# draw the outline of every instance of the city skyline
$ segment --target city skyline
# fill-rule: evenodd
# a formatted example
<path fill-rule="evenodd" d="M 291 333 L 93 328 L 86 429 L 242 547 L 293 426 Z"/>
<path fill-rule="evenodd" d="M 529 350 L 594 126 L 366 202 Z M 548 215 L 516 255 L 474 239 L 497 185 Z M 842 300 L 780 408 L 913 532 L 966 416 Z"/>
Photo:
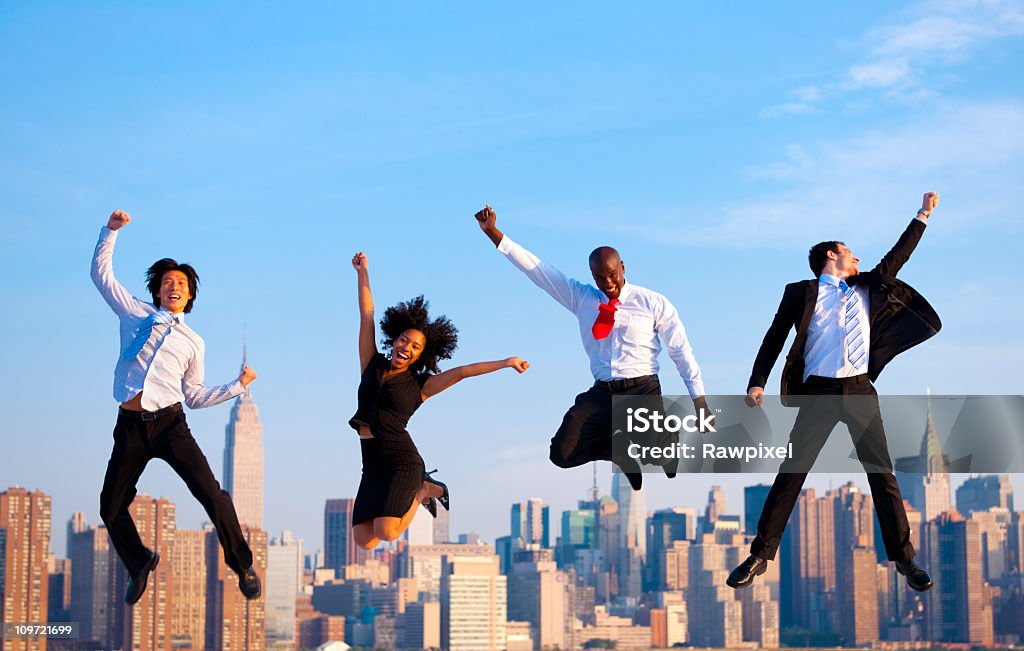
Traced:
<path fill-rule="evenodd" d="M 1024 366 L 1024 303 L 1015 300 L 1016 246 L 1024 227 L 1013 189 L 1024 184 L 1024 78 L 1016 71 L 1024 50 L 1022 2 L 907 2 L 735 7 L 674 4 L 602 7 L 576 3 L 520 8 L 467 3 L 362 7 L 321 3 L 299 10 L 228 3 L 214 7 L 4 5 L 3 87 L 20 100 L 0 106 L 0 188 L 4 195 L 0 252 L 12 276 L 0 337 L 9 344 L 0 379 L 5 428 L 1 483 L 48 491 L 59 528 L 78 510 L 94 522 L 116 404 L 109 394 L 118 327 L 87 278 L 88 258 L 98 231 L 114 208 L 134 217 L 119 237 L 113 267 L 129 291 L 144 296 L 143 271 L 158 257 L 193 262 L 203 281 L 189 324 L 206 340 L 206 383 L 223 383 L 236 377 L 240 338 L 246 331 L 263 429 L 265 530 L 289 529 L 311 544 L 322 537 L 323 500 L 354 497 L 360 469 L 358 439 L 349 426 L 358 378 L 353 252 L 366 251 L 378 309 L 422 293 L 461 329 L 454 364 L 519 355 L 531 362 L 530 372 L 474 378 L 429 401 L 409 422 L 413 440 L 452 493 L 451 530 L 498 538 L 506 523 L 502 505 L 541 496 L 556 514 L 572 508 L 591 483 L 592 468 L 558 469 L 549 464 L 547 444 L 573 396 L 593 382 L 571 318 L 497 254 L 472 217 L 487 202 L 507 235 L 568 274 L 587 281 L 586 255 L 597 245 L 614 244 L 624 256 L 628 281 L 662 292 L 678 307 L 710 394 L 740 394 L 784 283 L 807 277 L 806 247 L 822 239 L 842 238 L 867 264 L 882 256 L 931 189 L 943 197 L 902 277 L 927 296 L 944 322 L 940 334 L 891 363 L 876 385 L 881 395 L 1024 394 L 1018 367 Z M 721 483 L 731 504 L 740 504 L 743 484 L 762 477 L 647 477 L 647 507 L 700 507 L 711 483 Z M 204 516 L 179 479 L 161 463 L 151 463 L 138 490 L 175 502 L 181 524 L 198 529 Z M 187 414 L 192 431 L 221 481 L 227 405 Z M 681 379 L 663 362 L 661 376 L 666 394 L 685 394 Z M 59 310 L 74 315 L 72 348 L 68 320 L 46 316 Z M 808 485 L 826 491 L 829 476 L 812 477 Z M 780 362 L 766 389 L 776 393 Z"/>

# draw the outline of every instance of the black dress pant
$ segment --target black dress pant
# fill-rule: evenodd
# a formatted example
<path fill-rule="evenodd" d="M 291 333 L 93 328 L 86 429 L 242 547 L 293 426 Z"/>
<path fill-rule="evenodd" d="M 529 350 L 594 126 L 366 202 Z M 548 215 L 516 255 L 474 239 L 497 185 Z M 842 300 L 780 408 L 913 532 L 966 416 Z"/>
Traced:
<path fill-rule="evenodd" d="M 608 382 L 597 381 L 591 388 L 577 396 L 574 404 L 566 413 L 560 426 L 551 440 L 549 458 L 555 465 L 564 468 L 577 467 L 596 460 L 613 460 L 613 395 L 639 395 L 655 397 L 651 406 L 661 410 L 661 386 L 657 375 L 652 375 Z M 622 467 L 623 472 L 640 472 L 639 463 L 630 467 Z M 630 461 L 620 454 L 618 460 L 625 462 Z"/>
<path fill-rule="evenodd" d="M 767 497 L 758 522 L 757 534 L 751 545 L 751 554 L 769 560 L 774 559 L 787 523 L 807 475 L 834 427 L 841 421 L 848 426 L 858 458 L 866 472 L 887 555 L 890 561 L 902 561 L 913 557 L 916 553 L 910 541 L 910 530 L 900 490 L 893 473 L 876 392 L 865 374 L 855 377 L 835 379 L 810 376 L 804 386 L 804 396 L 792 396 L 802 401 L 789 439 L 793 447 L 793 458 L 785 459 Z"/>
<path fill-rule="evenodd" d="M 138 574 L 149 559 L 149 551 L 142 542 L 128 508 L 136 495 L 136 485 L 148 462 L 155 458 L 162 459 L 183 479 L 193 496 L 201 503 L 215 528 L 228 566 L 239 574 L 252 565 L 252 554 L 241 529 L 230 495 L 221 489 L 206 459 L 190 432 L 180 403 L 156 412 L 133 412 L 121 409 L 113 432 L 114 446 L 107 468 L 100 497 L 100 514 L 116 551 L 132 575 Z"/>

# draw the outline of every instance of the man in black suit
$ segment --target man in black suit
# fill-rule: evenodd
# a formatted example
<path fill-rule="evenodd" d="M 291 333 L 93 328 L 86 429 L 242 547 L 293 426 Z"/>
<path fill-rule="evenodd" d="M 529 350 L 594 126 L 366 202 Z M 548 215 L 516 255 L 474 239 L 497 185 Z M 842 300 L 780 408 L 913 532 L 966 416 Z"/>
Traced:
<path fill-rule="evenodd" d="M 795 456 L 784 461 L 765 501 L 750 556 L 731 573 L 726 583 L 733 588 L 745 587 L 766 570 L 768 561 L 774 559 L 786 525 L 807 474 L 836 423 L 847 423 L 859 458 L 866 471 L 887 555 L 914 590 L 925 591 L 933 585 L 928 573 L 913 560 L 915 554 L 900 489 L 894 477 L 876 392 L 871 383 L 896 355 L 934 335 L 941 326 L 939 318 L 922 296 L 895 277 L 919 243 L 930 215 L 939 200 L 937 193 L 926 193 L 918 213 L 896 243 L 873 270 L 859 274 L 859 259 L 841 242 L 822 242 L 809 249 L 809 264 L 817 279 L 788 284 L 777 312 L 756 356 L 747 391 L 747 402 L 752 408 L 763 403 L 766 380 L 784 345 L 791 327 L 797 335 L 786 359 L 781 378 L 781 398 L 784 405 L 800 407 L 790 438 Z"/>

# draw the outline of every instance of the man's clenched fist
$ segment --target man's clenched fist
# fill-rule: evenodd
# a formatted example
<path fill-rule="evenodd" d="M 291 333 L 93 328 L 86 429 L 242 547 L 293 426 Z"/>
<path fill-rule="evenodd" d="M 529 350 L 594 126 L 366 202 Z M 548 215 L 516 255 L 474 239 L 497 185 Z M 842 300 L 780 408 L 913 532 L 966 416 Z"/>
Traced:
<path fill-rule="evenodd" d="M 110 216 L 108 220 L 107 227 L 111 230 L 117 230 L 130 222 L 131 218 L 127 213 L 116 209 Z"/>

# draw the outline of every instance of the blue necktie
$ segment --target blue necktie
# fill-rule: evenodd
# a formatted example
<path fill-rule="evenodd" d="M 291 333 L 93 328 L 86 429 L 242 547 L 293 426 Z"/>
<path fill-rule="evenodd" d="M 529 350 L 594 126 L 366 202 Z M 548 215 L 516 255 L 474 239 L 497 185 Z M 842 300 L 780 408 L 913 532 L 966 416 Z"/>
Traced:
<path fill-rule="evenodd" d="M 845 282 L 841 280 L 838 288 L 843 292 L 845 305 L 844 309 L 845 317 L 845 332 L 846 356 L 851 365 L 855 368 L 859 368 L 867 356 L 868 350 L 863 334 L 860 319 L 860 309 L 861 301 L 854 289 Z"/>
<path fill-rule="evenodd" d="M 148 341 L 155 325 L 176 325 L 178 322 L 178 318 L 169 312 L 160 310 L 151 314 L 143 320 L 135 337 L 122 353 L 122 358 L 126 361 L 130 361 L 136 359 L 143 348 Z"/>

